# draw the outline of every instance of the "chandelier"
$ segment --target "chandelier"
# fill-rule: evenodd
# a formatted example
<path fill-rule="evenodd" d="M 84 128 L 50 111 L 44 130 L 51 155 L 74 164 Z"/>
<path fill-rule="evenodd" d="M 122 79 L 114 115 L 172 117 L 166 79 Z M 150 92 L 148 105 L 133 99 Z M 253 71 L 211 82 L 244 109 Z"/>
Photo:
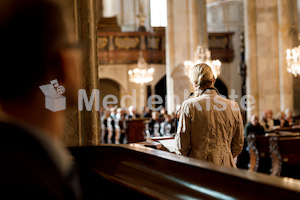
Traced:
<path fill-rule="evenodd" d="M 137 64 L 137 68 L 128 71 L 129 77 L 129 81 L 134 82 L 138 84 L 142 84 L 150 82 L 153 80 L 154 68 L 149 68 L 148 70 L 148 65 L 144 58 L 141 56 L 141 52 Z"/>
<path fill-rule="evenodd" d="M 218 60 L 211 60 L 211 53 L 208 48 L 207 48 L 200 45 L 197 48 L 197 49 L 194 56 L 194 61 L 190 61 L 190 60 L 184 62 L 185 68 L 185 73 L 188 77 L 190 71 L 194 65 L 201 63 L 205 63 L 209 66 L 211 67 L 215 80 L 220 75 L 221 69 L 221 62 Z"/>
<path fill-rule="evenodd" d="M 288 49 L 287 48 L 286 53 L 287 71 L 295 76 L 295 77 L 300 74 L 300 46 L 299 46 L 292 49 Z"/>

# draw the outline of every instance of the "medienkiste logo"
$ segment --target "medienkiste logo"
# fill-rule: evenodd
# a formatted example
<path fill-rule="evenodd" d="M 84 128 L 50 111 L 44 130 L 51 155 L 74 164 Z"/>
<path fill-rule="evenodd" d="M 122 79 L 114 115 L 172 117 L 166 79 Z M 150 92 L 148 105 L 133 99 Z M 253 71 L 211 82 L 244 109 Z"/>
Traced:
<path fill-rule="evenodd" d="M 61 93 L 62 95 L 65 91 L 65 88 L 61 85 L 59 85 L 57 79 L 50 81 L 50 84 L 39 86 L 45 96 L 45 107 L 53 112 L 61 111 L 66 109 L 66 97 L 62 96 Z"/>

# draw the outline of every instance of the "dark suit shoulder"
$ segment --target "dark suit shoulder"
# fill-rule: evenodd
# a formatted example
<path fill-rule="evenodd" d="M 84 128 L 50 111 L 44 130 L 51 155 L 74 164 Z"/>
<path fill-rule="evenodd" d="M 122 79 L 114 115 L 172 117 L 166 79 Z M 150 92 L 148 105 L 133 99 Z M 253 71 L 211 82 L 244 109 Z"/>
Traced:
<path fill-rule="evenodd" d="M 14 199 L 20 197 L 24 198 L 29 197 L 40 197 L 40 199 L 75 199 L 73 194 L 65 180 L 47 152 L 39 142 L 32 134 L 16 126 L 0 123 L 0 131 L 3 136 L 0 148 L 1 163 L 0 166 L 0 189 Z"/>

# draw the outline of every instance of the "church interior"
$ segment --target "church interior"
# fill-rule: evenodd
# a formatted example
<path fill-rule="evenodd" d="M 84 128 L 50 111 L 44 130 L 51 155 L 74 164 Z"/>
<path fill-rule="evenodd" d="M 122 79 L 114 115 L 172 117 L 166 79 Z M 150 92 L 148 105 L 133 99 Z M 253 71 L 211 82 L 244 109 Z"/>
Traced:
<path fill-rule="evenodd" d="M 80 88 L 85 90 L 86 97 L 78 95 L 84 108 L 80 110 L 78 105 L 66 103 L 65 116 L 63 143 L 71 152 L 82 173 L 83 190 L 88 199 L 202 199 L 299 199 L 300 195 L 300 48 L 300 0 L 60 0 L 67 11 L 68 24 L 83 51 L 83 59 L 79 74 L 81 81 Z M 189 69 L 198 62 L 209 64 L 215 77 L 215 87 L 220 96 L 238 102 L 243 122 L 244 145 L 242 151 L 234 160 L 236 167 L 228 167 L 174 153 L 174 138 L 176 134 L 181 105 L 194 94 L 194 89 L 189 77 Z"/>
<path fill-rule="evenodd" d="M 78 116 L 76 111 L 67 110 L 68 120 L 64 135 L 65 144 L 72 147 L 79 160 L 93 166 L 108 180 L 121 187 L 127 187 L 152 199 L 213 199 L 288 198 L 295 198 L 292 193 L 299 190 L 299 152 L 300 80 L 299 75 L 288 70 L 287 49 L 297 48 L 300 26 L 300 1 L 291 0 L 162 0 L 98 0 L 85 11 L 79 9 L 70 1 L 66 1 L 73 12 L 72 19 L 78 35 L 89 42 L 87 53 L 89 60 L 84 63 L 84 87 L 90 92 L 97 87 L 100 92 L 100 111 L 81 111 Z M 154 118 L 153 112 L 171 117 L 171 123 L 176 116 L 176 111 L 193 90 L 188 77 L 188 62 L 196 62 L 197 59 L 219 61 L 222 66 L 216 66 L 217 76 L 215 86 L 221 94 L 228 98 L 236 94 L 235 101 L 245 105 L 241 110 L 245 127 L 251 121 L 251 117 L 256 116 L 260 122 L 267 114 L 276 121 L 292 119 L 290 126 L 284 127 L 280 122 L 261 135 L 246 133 L 244 148 L 237 161 L 237 168 L 233 171 L 193 160 L 165 153 L 172 153 L 171 130 L 166 134 L 151 129 L 147 119 Z M 111 133 L 107 118 L 116 113 L 128 113 L 131 105 L 140 118 L 131 119 L 127 125 L 127 129 Z M 143 83 L 134 72 L 135 68 L 145 68 L 148 73 L 143 78 L 151 78 Z M 259 195 L 245 191 L 243 188 L 254 188 Z M 153 99 L 149 102 L 150 95 L 160 95 L 161 100 Z M 79 27 L 87 17 L 87 27 Z M 86 146 L 82 153 L 75 146 Z M 209 179 L 216 179 L 223 183 L 211 183 Z M 155 110 L 148 114 L 149 106 Z M 97 150 L 90 146 L 102 146 Z M 146 146 L 147 150 L 141 150 L 140 146 Z"/>

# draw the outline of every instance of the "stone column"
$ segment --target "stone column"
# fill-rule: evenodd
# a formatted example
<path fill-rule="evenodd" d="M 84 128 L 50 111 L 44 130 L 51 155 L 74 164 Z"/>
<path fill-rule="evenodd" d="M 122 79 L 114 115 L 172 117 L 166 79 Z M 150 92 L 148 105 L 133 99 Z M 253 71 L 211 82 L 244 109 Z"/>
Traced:
<path fill-rule="evenodd" d="M 80 144 L 80 140 L 81 140 L 79 132 L 79 112 L 77 106 L 72 106 L 67 102 L 67 107 L 66 111 L 65 127 L 63 136 L 64 142 L 66 146 L 79 146 Z M 66 0 L 62 1 L 63 5 L 66 9 L 68 12 L 66 16 L 68 17 L 67 21 L 69 26 L 71 30 L 75 35 L 76 39 L 77 42 L 78 40 L 78 17 L 77 0 Z"/>
<path fill-rule="evenodd" d="M 189 16 L 190 24 L 189 22 L 190 38 L 190 53 L 194 58 L 194 53 L 196 50 L 198 45 L 201 45 L 205 47 L 208 47 L 208 35 L 207 28 L 206 7 L 206 1 L 204 0 L 189 0 L 189 7 L 190 13 L 189 11 Z"/>
<path fill-rule="evenodd" d="M 257 64 L 258 86 L 259 95 L 258 99 L 259 103 L 259 110 L 260 114 L 264 109 L 272 109 L 274 114 L 277 114 L 280 110 L 280 94 L 279 71 L 279 60 L 278 56 L 279 52 L 278 33 L 278 6 L 277 1 L 264 0 L 256 1 L 256 15 L 257 53 Z"/>
<path fill-rule="evenodd" d="M 98 88 L 97 59 L 97 50 L 96 46 L 97 34 L 97 2 L 94 0 L 63 0 L 62 3 L 68 11 L 68 24 L 75 35 L 77 41 L 83 45 L 84 58 L 82 67 L 80 72 L 82 85 L 81 88 L 86 90 L 88 97 L 90 97 L 91 91 Z M 90 145 L 95 145 L 99 143 L 98 133 L 100 133 L 99 113 L 95 110 L 89 111 L 84 110 L 80 113 L 77 106 L 72 107 L 67 104 L 66 117 L 64 136 L 64 141 L 67 146 Z"/>
<path fill-rule="evenodd" d="M 247 95 L 249 95 L 253 96 L 256 102 L 256 103 L 251 106 L 255 106 L 254 110 L 250 110 L 248 105 L 247 115 L 247 119 L 250 119 L 250 116 L 254 113 L 259 114 L 258 111 L 258 94 L 257 65 L 256 38 L 256 18 L 255 1 L 253 0 L 245 0 L 244 3 L 244 9 L 245 15 L 244 13 L 245 27 L 245 58 L 247 69 L 246 85 L 247 91 Z M 248 97 L 247 104 L 249 105 L 252 103 Z"/>
<path fill-rule="evenodd" d="M 79 40 L 83 45 L 83 51 L 85 54 L 82 71 L 82 88 L 86 90 L 88 97 L 90 97 L 93 89 L 98 89 L 97 59 L 97 5 L 95 0 L 78 0 L 79 9 L 78 18 L 80 19 L 79 28 Z M 95 104 L 90 112 L 84 109 L 80 113 L 80 127 L 81 141 L 81 145 L 95 145 L 100 144 L 99 138 L 98 134 L 100 134 L 100 119 L 99 112 L 94 109 Z"/>
<path fill-rule="evenodd" d="M 190 13 L 189 11 L 189 16 L 190 24 L 189 22 L 190 38 L 190 50 L 191 60 L 193 60 L 195 55 L 195 51 L 196 51 L 198 45 L 200 45 L 204 47 L 208 47 L 208 34 L 207 30 L 206 1 L 204 0 L 189 0 L 189 7 Z M 192 85 L 189 81 L 189 88 L 190 92 L 195 92 L 192 90 L 194 90 Z"/>
<path fill-rule="evenodd" d="M 171 75 L 175 67 L 174 58 L 174 52 L 175 54 L 174 47 L 174 27 L 173 22 L 174 24 L 173 17 L 173 0 L 167 0 L 167 18 L 168 24 L 166 28 L 166 74 L 167 94 L 167 109 L 170 113 L 171 112 L 175 111 L 174 99 L 170 97 L 174 96 L 174 81 Z"/>
<path fill-rule="evenodd" d="M 190 24 L 189 22 L 190 36 L 190 46 L 191 58 L 189 59 L 194 59 L 194 55 L 193 53 L 197 48 L 197 47 L 199 44 L 199 35 L 200 35 L 197 29 L 198 25 L 197 10 L 200 8 L 197 8 L 197 0 L 189 0 L 189 8 L 190 12 L 189 17 Z"/>
<path fill-rule="evenodd" d="M 280 91 L 280 109 L 283 111 L 288 108 L 292 109 L 294 107 L 293 90 L 293 75 L 289 74 L 286 69 L 287 66 L 286 61 L 286 49 L 290 49 L 294 47 L 298 46 L 298 29 L 297 25 L 298 21 L 297 10 L 297 0 L 288 0 L 290 1 L 282 0 L 278 0 L 278 10 L 279 46 L 279 69 Z"/>
<path fill-rule="evenodd" d="M 207 19 L 206 4 L 206 0 L 192 0 L 195 1 L 196 17 L 195 15 L 197 23 L 196 24 L 196 30 L 198 34 L 199 39 L 199 43 L 204 46 L 208 48 L 208 40 L 207 23 Z"/>

